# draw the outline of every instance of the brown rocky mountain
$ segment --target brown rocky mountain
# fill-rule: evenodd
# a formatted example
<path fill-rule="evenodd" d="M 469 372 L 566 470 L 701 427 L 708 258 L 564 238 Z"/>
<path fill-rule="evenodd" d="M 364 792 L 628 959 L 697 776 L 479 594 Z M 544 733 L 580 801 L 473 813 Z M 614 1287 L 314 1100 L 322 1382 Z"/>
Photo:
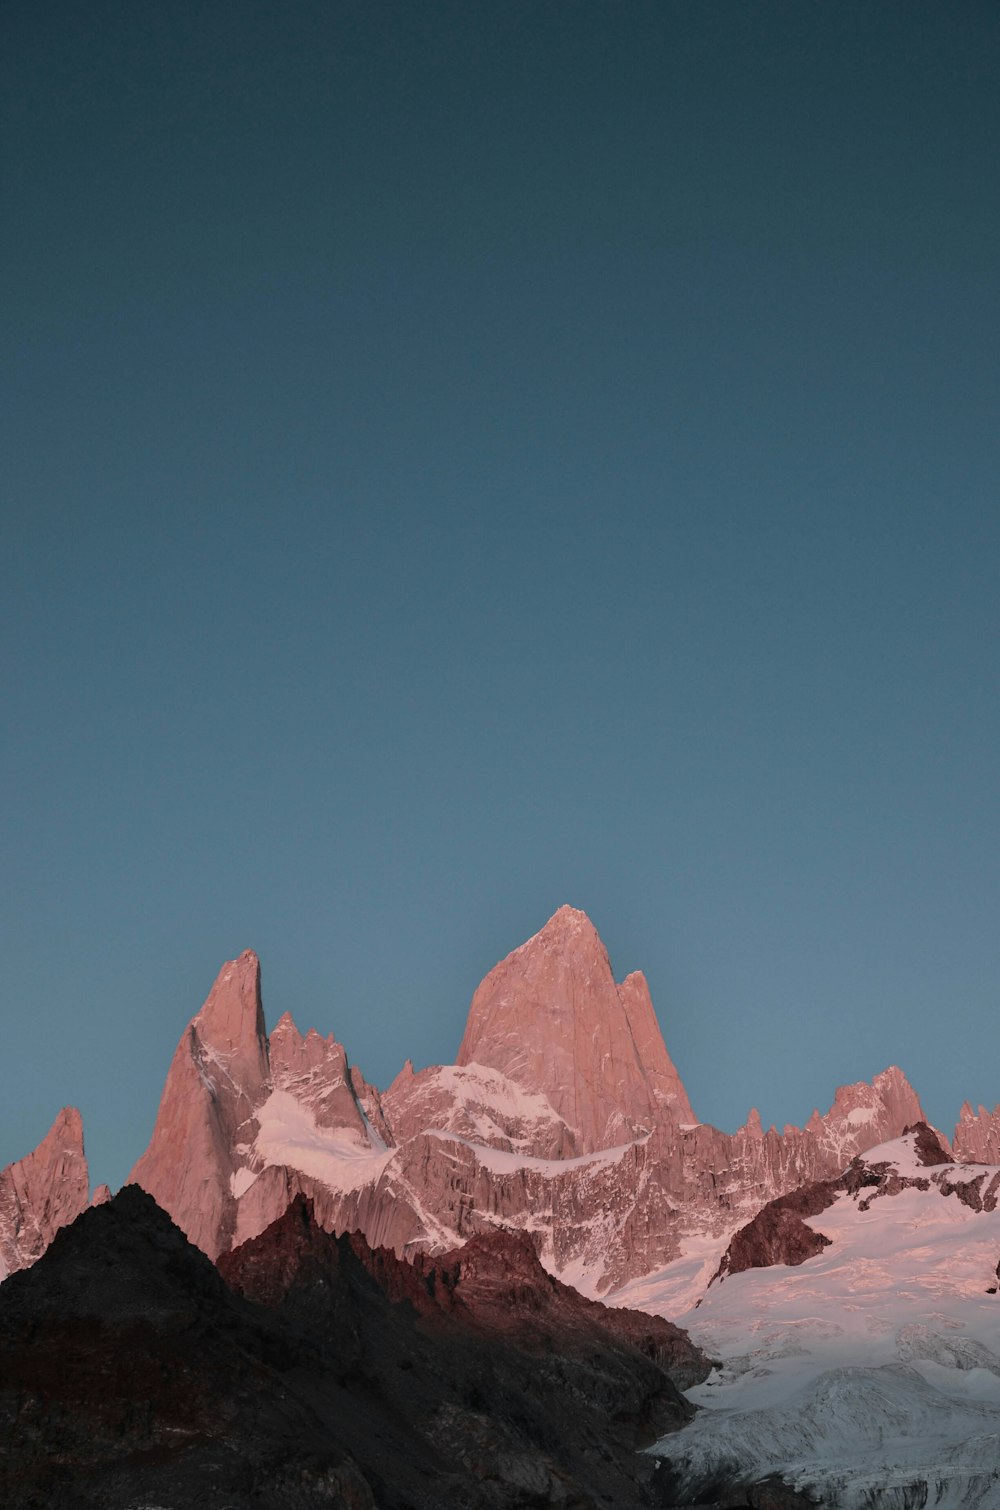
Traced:
<path fill-rule="evenodd" d="M 300 1195 L 265 1232 L 217 1260 L 219 1271 L 233 1290 L 263 1305 L 279 1305 L 293 1292 L 327 1288 L 331 1272 L 349 1261 L 362 1264 L 390 1301 L 408 1304 L 430 1333 L 451 1336 L 457 1331 L 510 1341 L 531 1355 L 591 1358 L 610 1348 L 632 1348 L 664 1370 L 675 1385 L 683 1389 L 705 1379 L 709 1363 L 684 1332 L 663 1318 L 606 1306 L 586 1298 L 548 1273 L 539 1261 L 531 1240 L 524 1234 L 502 1229 L 478 1235 L 451 1253 L 433 1255 L 417 1251 L 408 1262 L 387 1249 L 372 1248 L 359 1233 L 332 1236 L 317 1226 L 311 1202 Z M 671 1395 L 665 1430 L 687 1418 L 683 1403 Z"/>
<path fill-rule="evenodd" d="M 676 1386 L 706 1377 L 709 1362 L 670 1324 L 595 1306 L 544 1273 L 527 1241 L 501 1233 L 481 1237 L 464 1252 L 412 1266 L 354 1236 L 337 1238 L 318 1229 L 307 1203 L 298 1200 L 262 1235 L 223 1258 L 221 1275 L 143 1191 L 133 1185 L 61 1231 L 41 1261 L 0 1288 L 0 1501 L 7 1510 L 135 1510 L 138 1506 L 197 1505 L 207 1510 L 444 1510 L 501 1510 L 555 1503 L 567 1510 L 642 1509 L 667 1502 L 656 1491 L 656 1461 L 635 1452 L 694 1414 Z"/>

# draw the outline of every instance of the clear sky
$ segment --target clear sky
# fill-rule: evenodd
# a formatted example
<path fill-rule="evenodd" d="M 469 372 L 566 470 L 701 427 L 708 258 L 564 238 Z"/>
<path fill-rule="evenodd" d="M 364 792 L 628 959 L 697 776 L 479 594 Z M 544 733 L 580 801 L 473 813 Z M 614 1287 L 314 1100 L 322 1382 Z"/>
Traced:
<path fill-rule="evenodd" d="M 452 1060 L 478 979 L 565 901 L 589 911 L 619 973 L 645 969 L 665 1036 L 700 1116 L 732 1130 L 756 1103 L 766 1123 L 801 1122 L 841 1084 L 900 1062 L 947 1131 L 963 1100 L 1000 1101 L 998 566 L 1000 559 L 1000 8 L 990 2 L 682 3 L 339 3 L 186 0 L 46 5 L 9 0 L 0 13 L 3 401 L 1 419 L 4 879 L 0 1165 L 29 1151 L 65 1102 L 81 1106 L 94 1179 L 119 1183 L 145 1145 L 172 1050 L 223 961 L 249 946 L 263 957 L 265 1012 L 336 1033 L 368 1078 L 384 1086 L 402 1064 Z"/>

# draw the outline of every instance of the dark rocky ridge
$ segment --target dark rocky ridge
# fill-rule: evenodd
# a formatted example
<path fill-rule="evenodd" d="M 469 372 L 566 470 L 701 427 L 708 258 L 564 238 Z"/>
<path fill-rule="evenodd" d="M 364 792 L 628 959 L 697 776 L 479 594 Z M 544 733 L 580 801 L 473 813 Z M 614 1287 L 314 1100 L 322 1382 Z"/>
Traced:
<path fill-rule="evenodd" d="M 662 1504 L 653 1462 L 633 1451 L 690 1416 L 673 1381 L 707 1373 L 707 1363 L 676 1328 L 588 1303 L 545 1275 L 528 1243 L 504 1235 L 413 1267 L 354 1238 L 321 1233 L 304 1202 L 226 1260 L 226 1281 L 144 1192 L 129 1186 L 110 1204 L 88 1211 L 58 1235 L 44 1258 L 0 1289 L 0 1502 L 9 1510 L 132 1510 L 139 1504 L 170 1510 L 310 1510 L 323 1505 L 378 1510 L 508 1510 L 535 1505 L 636 1508 Z"/>
<path fill-rule="evenodd" d="M 511 1342 L 528 1354 L 574 1356 L 624 1348 L 630 1365 L 632 1349 L 661 1368 L 680 1389 L 704 1380 L 709 1369 L 705 1357 L 684 1332 L 664 1319 L 639 1312 L 610 1308 L 584 1297 L 548 1273 L 540 1263 L 531 1240 L 521 1232 L 502 1229 L 478 1235 L 461 1248 L 437 1257 L 418 1252 L 411 1261 L 400 1260 L 391 1250 L 372 1248 L 358 1232 L 337 1238 L 323 1232 L 313 1218 L 311 1204 L 300 1195 L 277 1223 L 232 1253 L 221 1255 L 217 1266 L 231 1288 L 260 1304 L 292 1308 L 346 1265 L 358 1262 L 390 1300 L 410 1305 L 426 1334 L 452 1337 L 462 1334 Z"/>

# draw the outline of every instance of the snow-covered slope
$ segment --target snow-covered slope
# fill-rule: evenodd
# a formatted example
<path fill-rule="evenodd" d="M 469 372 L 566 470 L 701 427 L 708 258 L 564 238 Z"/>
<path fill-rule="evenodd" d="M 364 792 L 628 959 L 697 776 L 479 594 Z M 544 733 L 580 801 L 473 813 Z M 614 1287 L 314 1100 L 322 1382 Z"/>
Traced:
<path fill-rule="evenodd" d="M 829 1183 L 830 1206 L 802 1220 L 831 1241 L 820 1253 L 795 1266 L 752 1268 L 712 1281 L 700 1302 L 681 1316 L 673 1306 L 678 1295 L 692 1292 L 697 1255 L 619 1293 L 618 1300 L 672 1315 L 720 1365 L 707 1382 L 689 1393 L 702 1409 L 692 1424 L 654 1449 L 679 1471 L 684 1491 L 692 1494 L 722 1476 L 754 1481 L 776 1472 L 793 1485 L 845 1510 L 995 1510 L 1000 1504 L 1000 1208 L 1000 1166 L 924 1163 L 914 1132 L 868 1152 L 845 1181 Z M 703 1255 L 701 1280 L 713 1255 Z"/>

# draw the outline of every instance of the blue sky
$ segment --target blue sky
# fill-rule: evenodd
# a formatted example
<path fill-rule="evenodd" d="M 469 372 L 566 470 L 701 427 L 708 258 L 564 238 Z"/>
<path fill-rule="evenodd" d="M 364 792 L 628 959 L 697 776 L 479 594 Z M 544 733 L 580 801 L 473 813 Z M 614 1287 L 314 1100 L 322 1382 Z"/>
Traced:
<path fill-rule="evenodd" d="M 174 4 L 4 7 L 1 59 L 2 345 L 10 380 L 1 418 L 5 1094 L 0 1102 L 0 1164 L 29 1151 L 66 1101 L 81 1106 L 94 1178 L 119 1183 L 146 1143 L 170 1053 L 224 960 L 250 945 L 262 956 L 266 1013 L 335 1032 L 369 1078 L 384 1086 L 403 1062 L 450 1061 L 480 976 L 566 901 L 590 912 L 620 974 L 645 969 L 667 1042 L 701 1117 L 733 1129 L 753 1104 L 781 1126 L 830 1103 L 835 1086 L 900 1062 L 946 1131 L 963 1100 L 998 1102 L 998 467 L 1000 17 L 994 5 L 868 4 Z"/>

